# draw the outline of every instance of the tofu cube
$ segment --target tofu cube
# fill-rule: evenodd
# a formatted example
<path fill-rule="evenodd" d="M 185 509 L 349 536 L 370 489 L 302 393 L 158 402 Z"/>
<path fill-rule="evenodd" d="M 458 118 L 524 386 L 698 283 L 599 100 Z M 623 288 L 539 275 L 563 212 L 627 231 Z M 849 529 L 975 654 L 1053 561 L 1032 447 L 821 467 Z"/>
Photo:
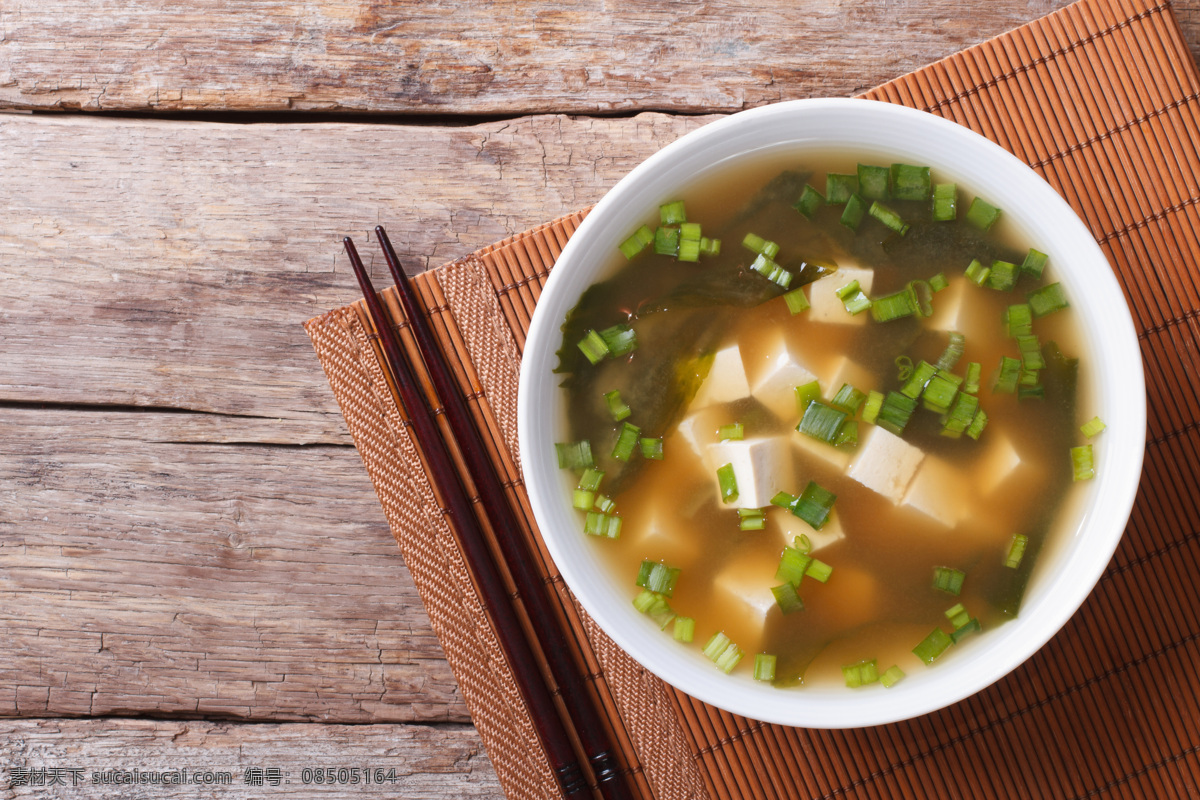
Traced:
<path fill-rule="evenodd" d="M 850 384 L 865 394 L 876 387 L 877 380 L 870 372 L 860 365 L 843 355 L 820 372 L 820 382 L 823 398 L 832 399 L 844 384 Z"/>
<path fill-rule="evenodd" d="M 949 285 L 941 291 L 933 294 L 931 300 L 932 314 L 924 323 L 925 327 L 931 330 L 947 332 L 962 331 L 968 317 L 967 310 L 967 302 L 968 292 L 972 289 L 979 291 L 978 287 L 968 286 L 968 280 L 964 277 L 951 278 Z"/>
<path fill-rule="evenodd" d="M 688 535 L 683 529 L 688 526 L 674 508 L 655 509 L 648 514 L 630 515 L 624 517 L 620 539 L 629 542 L 630 546 L 645 557 L 654 560 L 663 560 L 676 566 L 685 566 L 693 563 L 699 555 L 700 541 L 697 537 Z"/>
<path fill-rule="evenodd" d="M 747 397 L 751 394 L 740 350 L 736 343 L 718 351 L 715 355 L 709 372 L 691 405 L 691 409 L 701 409 L 712 405 L 731 402 Z"/>
<path fill-rule="evenodd" d="M 1007 436 L 1002 433 L 987 438 L 987 449 L 980 460 L 976 475 L 976 482 L 985 494 L 990 494 L 1021 468 L 1022 460 Z"/>
<path fill-rule="evenodd" d="M 941 459 L 933 457 L 925 457 L 903 500 L 903 505 L 917 511 L 943 526 L 953 530 L 969 511 L 969 485 L 961 470 Z"/>
<path fill-rule="evenodd" d="M 867 426 L 866 434 L 861 436 L 856 455 L 847 472 L 849 477 L 866 487 L 886 497 L 896 504 L 900 503 L 924 457 L 924 453 L 899 437 L 879 427 Z"/>
<path fill-rule="evenodd" d="M 820 530 L 815 530 L 804 521 L 793 515 L 785 509 L 774 507 L 768 511 L 770 524 L 781 532 L 782 545 L 793 546 L 795 538 L 803 534 L 807 536 L 811 544 L 810 553 L 814 554 L 846 538 L 845 532 L 840 521 L 836 508 L 831 511 L 827 520 Z"/>
<path fill-rule="evenodd" d="M 675 431 L 664 444 L 664 452 L 683 454 L 690 450 L 689 457 L 699 458 L 707 471 L 709 446 L 718 442 L 718 431 L 721 425 L 733 422 L 727 413 L 721 409 L 712 407 L 691 412 L 679 423 Z"/>
<path fill-rule="evenodd" d="M 760 553 L 747 553 L 732 561 L 717 575 L 713 583 L 714 591 L 717 596 L 715 605 L 725 617 L 744 621 L 745 628 L 761 635 L 768 614 L 777 604 L 770 588 L 778 584 L 774 576 L 778 566 L 778 560 L 773 561 L 762 557 Z M 745 652 L 752 652 L 753 642 L 737 642 Z"/>
<path fill-rule="evenodd" d="M 785 487 L 791 485 L 793 480 L 793 468 L 789 445 L 784 437 L 759 437 L 743 440 L 722 442 L 708 446 L 708 461 L 712 469 L 714 490 L 721 496 L 715 470 L 726 464 L 732 464 L 738 490 L 738 498 L 731 503 L 723 504 L 725 508 L 761 508 L 769 505 L 771 498 Z"/>
<path fill-rule="evenodd" d="M 860 289 L 869 296 L 873 285 L 873 270 L 849 265 L 839 265 L 838 271 L 821 278 L 811 284 L 809 295 L 810 309 L 808 313 L 810 321 L 838 324 L 857 325 L 865 324 L 870 317 L 869 310 L 853 315 L 846 311 L 844 303 L 837 295 L 836 291 L 855 280 L 859 281 Z"/>
<path fill-rule="evenodd" d="M 851 452 L 840 449 L 802 433 L 797 432 L 790 437 L 793 447 L 798 454 L 799 463 L 804 465 L 823 464 L 834 470 L 840 474 L 845 471 L 850 462 Z"/>
<path fill-rule="evenodd" d="M 765 363 L 758 369 L 750 387 L 752 396 L 779 418 L 789 421 L 800 419 L 795 397 L 795 388 L 818 379 L 802 361 L 795 348 L 781 335 L 766 355 Z"/>

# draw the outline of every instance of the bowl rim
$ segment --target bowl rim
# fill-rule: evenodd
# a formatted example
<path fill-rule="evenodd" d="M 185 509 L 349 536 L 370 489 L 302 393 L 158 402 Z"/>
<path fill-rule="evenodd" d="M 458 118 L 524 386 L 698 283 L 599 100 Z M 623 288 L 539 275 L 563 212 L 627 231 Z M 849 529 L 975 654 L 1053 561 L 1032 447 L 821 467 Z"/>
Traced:
<path fill-rule="evenodd" d="M 547 548 L 564 581 L 599 627 L 639 664 L 685 693 L 725 710 L 762 721 L 808 727 L 847 728 L 888 723 L 932 712 L 980 691 L 1024 663 L 1062 627 L 1090 594 L 1118 545 L 1133 504 L 1143 461 L 1146 420 L 1144 371 L 1133 320 L 1116 277 L 1095 239 L 1063 198 L 1025 163 L 987 138 L 948 120 L 904 106 L 867 100 L 826 98 L 788 101 L 744 111 L 704 125 L 654 153 L 622 178 L 593 208 L 565 246 L 543 288 L 526 337 L 518 392 L 518 439 L 529 500 Z M 1013 215 L 1027 230 L 1054 230 L 1052 257 L 1052 268 L 1060 270 L 1070 297 L 1086 300 L 1080 312 L 1085 334 L 1106 357 L 1095 370 L 1093 391 L 1118 390 L 1111 396 L 1095 397 L 1109 426 L 1097 459 L 1097 478 L 1087 490 L 1086 507 L 1063 535 L 1067 552 L 1056 576 L 1038 579 L 1037 617 L 1023 615 L 974 642 L 971 655 L 956 653 L 925 675 L 909 678 L 888 692 L 851 693 L 849 689 L 779 689 L 728 676 L 697 660 L 652 625 L 631 622 L 631 603 L 613 605 L 612 580 L 596 581 L 577 556 L 584 535 L 576 524 L 566 529 L 562 523 L 574 517 L 553 461 L 556 381 L 552 379 L 563 316 L 596 276 L 605 258 L 587 255 L 599 243 L 614 245 L 613 232 L 658 203 L 646 199 L 672 193 L 647 189 L 647 182 L 689 173 L 691 161 L 720 153 L 723 157 L 705 163 L 708 170 L 761 148 L 816 144 L 815 131 L 855 130 L 851 149 L 893 151 L 900 160 L 908 150 L 939 147 L 938 155 L 968 153 L 971 163 L 939 167 L 937 158 L 925 158 L 936 170 L 969 175 L 1000 206 L 1010 195 L 1025 202 Z M 885 132 L 902 140 L 896 148 L 877 140 Z M 784 138 L 764 135 L 763 130 L 785 129 Z M 867 129 L 838 128 L 856 121 Z M 981 175 L 1004 175 L 1000 183 Z M 1115 382 L 1115 365 L 1124 369 Z M 1080 544 L 1086 531 L 1089 547 Z"/>

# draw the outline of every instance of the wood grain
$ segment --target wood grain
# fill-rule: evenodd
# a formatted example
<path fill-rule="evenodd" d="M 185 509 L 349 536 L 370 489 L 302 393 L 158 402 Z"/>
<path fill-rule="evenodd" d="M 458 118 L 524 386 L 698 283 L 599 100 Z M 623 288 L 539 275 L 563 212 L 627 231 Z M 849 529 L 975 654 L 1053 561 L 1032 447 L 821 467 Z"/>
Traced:
<path fill-rule="evenodd" d="M 687 113 L 729 112 L 785 98 L 851 95 L 1062 7 L 1068 0 L 996 0 L 970 4 L 968 14 L 959 0 L 811 0 L 800 5 L 790 0 L 596 3 L 583 1 L 466 3 L 459 0 L 336 0 L 307 4 L 292 0 L 251 0 L 233 5 L 219 0 L 108 0 L 84 4 L 63 0 L 8 0 L 0 11 L 0 104 L 15 108 L 107 110 L 307 110 L 415 114 L 613 113 L 651 109 Z M 1177 5 L 1192 10 L 1200 0 L 1182 0 Z"/>
<path fill-rule="evenodd" d="M 501 789 L 476 732 L 469 726 L 281 724 L 248 724 L 110 719 L 88 720 L 33 719 L 29 720 L 0 720 L 0 758 L 7 785 L 15 768 L 30 770 L 81 768 L 79 784 L 72 786 L 70 773 L 62 774 L 67 786 L 6 786 L 0 796 L 10 798 L 55 796 L 96 800 L 140 800 L 168 796 L 182 800 L 315 797 L 500 798 Z M 143 772 L 227 773 L 232 782 L 220 785 L 105 784 L 104 773 L 136 771 Z M 386 783 L 328 784 L 304 783 L 304 769 L 372 768 L 381 770 Z M 247 769 L 280 769 L 278 785 L 266 780 L 256 786 L 247 781 Z M 205 780 L 223 779 L 205 774 Z"/>

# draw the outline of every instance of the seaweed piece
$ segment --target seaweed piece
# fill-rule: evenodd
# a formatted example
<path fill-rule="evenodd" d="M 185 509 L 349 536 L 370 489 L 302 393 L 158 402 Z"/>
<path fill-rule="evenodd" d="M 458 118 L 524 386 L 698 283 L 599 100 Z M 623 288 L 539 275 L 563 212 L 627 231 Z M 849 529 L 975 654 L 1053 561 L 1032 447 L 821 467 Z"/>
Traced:
<path fill-rule="evenodd" d="M 998 260 L 1020 263 L 1025 255 L 1010 247 L 1001 245 L 989 240 L 983 233 L 967 225 L 951 225 L 935 222 L 914 222 L 906 236 L 890 236 L 882 242 L 882 249 L 899 269 L 919 273 L 933 261 L 960 259 L 965 267 L 973 257 L 985 263 Z"/>

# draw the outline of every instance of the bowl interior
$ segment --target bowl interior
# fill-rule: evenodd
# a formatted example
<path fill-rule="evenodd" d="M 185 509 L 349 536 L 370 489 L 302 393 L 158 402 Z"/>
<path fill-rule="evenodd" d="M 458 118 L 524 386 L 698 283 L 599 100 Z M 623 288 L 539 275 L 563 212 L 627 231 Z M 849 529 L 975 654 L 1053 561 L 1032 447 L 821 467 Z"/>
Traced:
<path fill-rule="evenodd" d="M 646 160 L 606 195 L 567 244 L 539 300 L 523 355 L 518 411 L 522 465 L 535 516 L 554 561 L 579 601 L 612 639 L 649 670 L 686 693 L 729 711 L 768 722 L 809 727 L 850 727 L 886 723 L 935 710 L 979 691 L 1022 663 L 1061 627 L 1087 596 L 1113 553 L 1128 518 L 1141 469 L 1145 427 L 1145 401 L 1142 366 L 1133 323 L 1116 279 L 1091 234 L 1062 198 L 1033 171 L 1006 151 L 963 127 L 925 113 L 889 104 L 857 100 L 806 100 L 783 103 L 737 114 L 693 132 Z M 1069 528 L 1041 553 L 1018 619 L 992 630 L 969 646 L 952 649 L 932 668 L 913 673 L 891 690 L 867 692 L 817 686 L 782 690 L 753 681 L 749 676 L 720 674 L 695 648 L 681 647 L 631 606 L 629 588 L 596 569 L 569 496 L 572 483 L 557 469 L 553 448 L 565 429 L 564 403 L 554 375 L 563 319 L 587 287 L 603 276 L 611 249 L 680 189 L 707 175 L 779 151 L 799 156 L 834 146 L 909 163 L 930 164 L 941 179 L 959 180 L 1002 208 L 1036 247 L 1048 253 L 1055 280 L 1062 280 L 1091 352 L 1080 378 L 1109 428 L 1096 443 L 1097 476 L 1066 512 Z"/>

